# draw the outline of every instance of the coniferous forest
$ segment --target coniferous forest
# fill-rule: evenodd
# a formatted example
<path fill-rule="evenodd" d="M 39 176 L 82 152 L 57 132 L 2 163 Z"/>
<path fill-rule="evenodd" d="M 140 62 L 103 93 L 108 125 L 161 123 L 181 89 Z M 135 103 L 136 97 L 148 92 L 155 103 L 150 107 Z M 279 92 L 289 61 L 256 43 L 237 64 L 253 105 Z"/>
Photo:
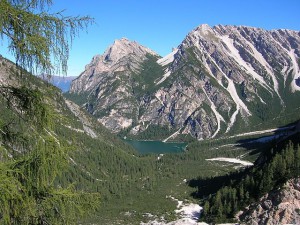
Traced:
<path fill-rule="evenodd" d="M 140 118 L 152 100 L 150 93 L 161 87 L 166 78 L 167 89 L 171 89 L 176 77 L 180 77 L 180 85 L 189 85 L 192 79 L 198 76 L 203 81 L 204 89 L 197 92 L 207 91 L 206 96 L 209 100 L 200 106 L 204 108 L 198 116 L 194 115 L 198 108 L 183 121 L 185 128 L 189 126 L 196 136 L 184 132 L 176 136 L 173 141 L 187 143 L 184 152 L 158 154 L 150 153 L 142 154 L 121 139 L 125 137 L 141 140 L 163 140 L 183 128 L 177 128 L 174 119 L 179 109 L 175 108 L 175 101 L 167 118 L 171 126 L 148 124 L 147 129 L 135 135 L 130 132 L 130 128 L 124 128 L 118 134 L 114 134 L 102 125 L 96 117 L 109 114 L 113 109 L 95 112 L 92 116 L 87 110 L 85 98 L 90 98 L 91 102 L 98 103 L 96 97 L 88 94 L 63 93 L 55 86 L 33 74 L 39 73 L 51 75 L 58 71 L 66 74 L 70 45 L 76 36 L 95 21 L 88 16 L 78 17 L 64 16 L 63 11 L 56 14 L 45 10 L 53 4 L 51 0 L 0 0 L 0 40 L 9 43 L 8 51 L 17 59 L 14 63 L 0 55 L 0 225 L 105 224 L 138 224 L 142 222 L 157 221 L 169 222 L 178 219 L 179 215 L 175 211 L 182 199 L 182 204 L 194 203 L 203 206 L 199 220 L 210 223 L 237 222 L 236 214 L 272 191 L 281 189 L 291 179 L 300 177 L 300 140 L 298 107 L 285 116 L 283 111 L 277 112 L 282 106 L 279 100 L 288 103 L 282 108 L 293 109 L 298 101 L 299 93 L 291 93 L 284 90 L 269 101 L 274 104 L 270 107 L 262 100 L 272 95 L 271 91 L 263 89 L 261 97 L 252 95 L 253 99 L 260 98 L 260 106 L 249 100 L 249 110 L 257 114 L 248 120 L 239 113 L 238 105 L 232 107 L 236 102 L 230 98 L 229 87 L 230 78 L 218 83 L 216 79 L 204 82 L 206 76 L 212 76 L 206 71 L 198 71 L 199 58 L 196 54 L 195 48 L 190 48 L 182 55 L 184 64 L 177 64 L 179 70 L 168 80 L 169 73 L 161 79 L 167 68 L 157 63 L 159 55 L 146 54 L 145 59 L 140 68 L 134 71 L 132 82 L 135 101 L 141 100 L 145 103 L 131 126 L 137 125 Z M 197 140 L 196 122 L 204 127 L 201 113 L 216 117 L 216 122 L 211 121 L 206 130 L 211 136 Z M 229 107 L 231 112 L 222 111 L 222 115 L 217 113 L 213 103 L 219 101 L 215 87 L 222 87 L 226 92 L 225 96 L 229 101 L 228 105 L 222 103 L 221 107 Z M 247 90 L 259 91 L 256 80 L 252 89 L 247 89 L 245 83 L 233 84 L 237 86 L 236 98 L 247 99 Z M 261 134 L 248 132 L 252 129 L 246 126 L 251 123 L 257 123 L 256 130 L 271 128 L 272 123 L 283 126 Z M 236 123 L 226 133 L 224 117 L 228 122 L 236 118 Z M 284 81 L 280 77 L 281 87 L 293 79 L 291 70 Z M 154 115 L 162 113 L 166 107 L 163 101 L 163 107 Z M 218 131 L 225 132 L 226 136 L 216 135 Z M 267 86 L 277 79 L 269 80 Z M 185 98 L 184 92 L 177 95 Z M 208 94 L 215 95 L 209 99 Z M 241 161 L 248 163 L 246 167 Z"/>
<path fill-rule="evenodd" d="M 203 221 L 220 222 L 230 220 L 234 221 L 234 217 L 238 211 L 243 209 L 248 205 L 259 200 L 262 196 L 271 191 L 280 188 L 290 179 L 299 177 L 299 159 L 300 155 L 299 134 L 292 137 L 292 140 L 283 142 L 279 145 L 269 149 L 260 155 L 255 166 L 238 172 L 234 172 L 219 179 L 209 179 L 197 180 L 198 191 L 197 192 L 202 200 L 203 208 Z M 211 188 L 215 189 L 214 194 L 209 193 L 204 189 L 212 190 Z M 204 193 L 208 194 L 205 196 L 201 195 Z"/>

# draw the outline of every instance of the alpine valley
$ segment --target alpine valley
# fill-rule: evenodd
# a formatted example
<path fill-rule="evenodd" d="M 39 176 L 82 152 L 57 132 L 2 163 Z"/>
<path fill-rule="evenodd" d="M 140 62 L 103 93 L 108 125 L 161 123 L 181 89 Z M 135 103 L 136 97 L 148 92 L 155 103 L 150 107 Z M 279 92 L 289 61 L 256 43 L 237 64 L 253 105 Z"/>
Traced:
<path fill-rule="evenodd" d="M 162 58 L 153 51 L 137 43 L 124 38 L 117 40 L 106 50 L 104 54 L 95 56 L 78 78 L 72 82 L 68 97 L 76 102 L 97 118 L 99 122 L 113 132 L 135 139 L 183 140 L 191 137 L 200 140 L 251 131 L 255 129 L 263 129 L 286 124 L 299 115 L 300 65 L 300 35 L 299 31 L 283 30 L 275 30 L 269 31 L 257 28 L 241 26 L 225 26 L 219 25 L 212 28 L 205 24 L 199 26 L 188 34 L 180 45 L 168 55 Z"/>
<path fill-rule="evenodd" d="M 300 224 L 300 145 L 300 32 L 288 30 L 267 31 L 263 29 L 239 26 L 215 26 L 201 25 L 189 33 L 180 45 L 165 57 L 161 57 L 152 50 L 125 38 L 116 41 L 101 55 L 95 56 L 82 73 L 73 81 L 69 92 L 64 93 L 46 81 L 25 71 L 5 58 L 0 58 L 0 224 L 59 224 L 56 219 L 59 212 L 65 212 L 64 222 L 68 220 L 68 211 L 77 219 L 65 224 L 150 225 L 198 225 L 222 223 L 261 224 Z M 133 141 L 150 140 L 184 142 L 185 151 L 174 153 L 157 153 L 141 154 L 122 140 L 125 136 Z M 82 212 L 80 198 L 75 198 L 77 193 L 95 198 L 82 197 L 89 202 L 82 205 L 91 215 L 77 218 Z"/>

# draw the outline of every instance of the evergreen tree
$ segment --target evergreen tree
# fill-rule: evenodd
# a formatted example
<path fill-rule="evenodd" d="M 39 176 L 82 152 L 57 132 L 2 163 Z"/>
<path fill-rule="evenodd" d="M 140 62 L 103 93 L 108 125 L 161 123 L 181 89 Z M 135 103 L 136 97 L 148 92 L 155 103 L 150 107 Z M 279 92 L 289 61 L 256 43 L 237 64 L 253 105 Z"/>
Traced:
<path fill-rule="evenodd" d="M 87 211 L 92 212 L 99 204 L 99 194 L 95 194 L 76 191 L 72 185 L 64 186 L 55 185 L 55 181 L 68 162 L 68 150 L 71 146 L 58 140 L 53 133 L 55 125 L 52 119 L 60 117 L 49 104 L 49 100 L 37 87 L 33 90 L 32 85 L 20 86 L 4 86 L 0 84 L 1 94 L 8 102 L 8 106 L 22 120 L 30 121 L 30 125 L 27 130 L 31 137 L 21 136 L 22 142 L 17 141 L 19 134 L 14 132 L 15 128 L 0 120 L 0 224 L 73 224 L 78 223 L 78 218 L 84 215 Z M 47 9 L 52 5 L 52 0 L 0 0 L 0 40 L 8 39 L 10 52 L 16 57 L 16 62 L 22 67 L 31 71 L 45 72 L 50 74 L 56 69 L 66 73 L 70 42 L 80 29 L 86 27 L 92 20 L 88 17 L 66 17 L 61 12 L 49 14 Z M 18 153 L 18 149 L 23 149 L 21 154 L 14 153 L 14 157 L 4 157 L 9 151 Z M 21 69 L 17 68 L 11 72 L 16 76 L 20 73 Z M 18 146 L 17 142 L 22 144 Z"/>
<path fill-rule="evenodd" d="M 3 41 L 5 37 L 9 43 L 9 51 L 15 56 L 17 64 L 21 65 L 25 69 L 32 71 L 30 72 L 37 71 L 44 72 L 50 75 L 55 69 L 66 73 L 67 69 L 67 62 L 69 55 L 69 48 L 73 38 L 77 35 L 80 30 L 87 27 L 87 26 L 94 21 L 88 16 L 82 17 L 76 17 L 64 16 L 62 12 L 50 14 L 47 9 L 52 6 L 52 0 L 0 0 L 0 37 Z"/>

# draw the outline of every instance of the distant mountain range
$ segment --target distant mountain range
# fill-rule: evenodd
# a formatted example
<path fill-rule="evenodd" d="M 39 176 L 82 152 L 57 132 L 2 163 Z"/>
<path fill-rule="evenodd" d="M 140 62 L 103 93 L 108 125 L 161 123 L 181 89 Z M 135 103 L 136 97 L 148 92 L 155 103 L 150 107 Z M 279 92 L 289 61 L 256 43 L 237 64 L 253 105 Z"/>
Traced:
<path fill-rule="evenodd" d="M 45 75 L 40 75 L 41 78 L 48 81 L 55 86 L 62 90 L 62 92 L 66 92 L 69 91 L 71 83 L 77 76 L 53 76 L 49 77 Z"/>
<path fill-rule="evenodd" d="M 162 58 L 149 49 L 126 39 L 117 40 L 102 56 L 96 56 L 81 75 L 73 81 L 71 92 L 64 95 L 81 102 L 81 107 L 66 99 L 58 89 L 28 73 L 20 74 L 18 66 L 0 56 L 0 134 L 0 160 L 2 168 L 13 168 L 2 173 L 6 185 L 10 180 L 19 181 L 2 189 L 9 191 L 6 199 L 15 204 L 19 196 L 27 197 L 26 190 L 28 175 L 35 178 L 30 180 L 35 191 L 42 190 L 39 194 L 44 195 L 44 189 L 36 189 L 37 180 L 32 168 L 45 163 L 47 170 L 38 171 L 45 177 L 52 164 L 66 158 L 65 170 L 55 181 L 59 191 L 64 187 L 71 187 L 77 190 L 100 192 L 102 205 L 97 213 L 80 222 L 88 224 L 144 224 L 140 221 L 156 220 L 146 224 L 163 224 L 176 216 L 174 212 L 182 212 L 189 200 L 177 200 L 175 195 L 188 199 L 196 193 L 189 193 L 198 186 L 197 194 L 203 195 L 201 188 L 208 189 L 207 196 L 213 197 L 208 207 L 205 203 L 202 208 L 212 208 L 208 212 L 217 212 L 218 220 L 229 219 L 245 204 L 252 204 L 238 214 L 241 220 L 249 224 L 299 224 L 299 179 L 289 179 L 299 177 L 299 123 L 264 132 L 275 132 L 270 136 L 257 138 L 259 128 L 288 123 L 299 119 L 299 32 L 285 30 L 271 31 L 244 27 L 218 26 L 213 28 L 203 25 L 191 32 L 176 50 Z M 198 139 L 222 136 L 222 138 L 200 142 L 190 142 L 184 153 L 159 155 L 140 155 L 110 132 L 81 108 L 86 108 L 102 123 L 111 130 L 134 137 L 147 138 L 171 139 L 191 136 Z M 254 161 L 253 167 L 241 171 L 237 180 L 232 180 L 226 174 L 236 168 L 238 159 Z M 193 220 L 181 218 L 177 224 L 195 223 L 200 212 L 197 204 L 197 209 L 193 214 Z M 38 199 L 29 203 L 42 205 L 47 199 L 38 195 Z M 41 147 L 45 158 L 39 158 L 35 153 L 35 147 Z M 66 149 L 69 153 L 53 157 L 59 149 Z M 223 175 L 224 184 L 220 177 L 209 179 L 209 177 Z M 236 135 L 241 130 L 250 132 Z M 11 203 L 12 212 L 17 208 Z M 256 194 L 266 192 L 263 197 Z M 295 148 L 290 144 L 295 141 Z M 0 218 L 1 225 L 5 219 Z M 187 184 L 194 188 L 186 188 Z"/>
<path fill-rule="evenodd" d="M 137 43 L 124 38 L 117 40 L 106 50 L 104 54 L 95 56 L 79 77 L 72 81 L 69 97 L 84 107 L 92 114 L 97 117 L 99 122 L 112 131 L 137 138 L 145 138 L 167 140 L 178 139 L 191 136 L 199 140 L 217 137 L 221 135 L 231 135 L 243 131 L 250 131 L 254 128 L 265 128 L 284 124 L 289 120 L 299 116 L 300 98 L 299 90 L 300 70 L 300 32 L 284 29 L 268 31 L 258 28 L 239 26 L 226 26 L 220 25 L 212 27 L 201 25 L 188 34 L 178 48 L 168 55 L 162 58 L 153 51 Z"/>

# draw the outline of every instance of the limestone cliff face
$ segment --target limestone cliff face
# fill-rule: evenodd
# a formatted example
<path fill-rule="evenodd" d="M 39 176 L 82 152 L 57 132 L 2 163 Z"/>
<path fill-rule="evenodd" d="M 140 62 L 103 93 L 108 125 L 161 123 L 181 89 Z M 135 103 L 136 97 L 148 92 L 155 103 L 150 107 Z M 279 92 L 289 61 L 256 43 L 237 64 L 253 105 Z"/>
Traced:
<path fill-rule="evenodd" d="M 95 56 L 89 64 L 85 67 L 85 71 L 72 83 L 70 90 L 71 93 L 84 93 L 88 94 L 85 106 L 88 111 L 93 114 L 96 115 L 101 123 L 112 131 L 117 132 L 132 125 L 134 118 L 138 111 L 138 103 L 133 95 L 133 85 L 134 81 L 132 75 L 139 73 L 142 62 L 147 59 L 147 56 L 159 57 L 154 51 L 153 51 L 135 42 L 130 41 L 125 38 L 116 41 L 106 50 L 104 54 Z"/>
<path fill-rule="evenodd" d="M 241 220 L 247 224 L 252 225 L 267 225 L 290 224 L 300 224 L 300 178 L 296 179 L 293 179 L 287 182 L 285 186 L 280 190 L 274 191 L 266 195 L 260 199 L 260 201 L 251 205 L 246 209 L 238 215 Z"/>
<path fill-rule="evenodd" d="M 98 55 L 94 56 L 90 63 L 86 65 L 85 70 L 72 84 L 70 91 L 79 93 L 84 92 L 91 91 L 101 83 L 105 83 L 106 80 L 111 79 L 120 79 L 118 76 L 118 72 L 136 72 L 139 68 L 139 64 L 145 59 L 147 54 L 156 55 L 156 53 L 149 49 L 140 45 L 136 42 L 132 42 L 125 38 L 116 41 L 107 49 L 103 55 Z"/>
<path fill-rule="evenodd" d="M 160 58 L 152 51 L 134 42 L 124 39 L 116 41 L 103 55 L 94 57 L 91 63 L 87 65 L 85 71 L 72 84 L 71 93 L 76 93 L 86 97 L 85 107 L 93 114 L 98 117 L 100 122 L 112 131 L 117 132 L 127 128 L 132 135 L 140 133 L 152 127 L 168 127 L 169 132 L 165 137 L 173 138 L 181 134 L 188 134 L 198 139 L 204 139 L 226 134 L 232 134 L 244 129 L 255 123 L 273 121 L 278 114 L 292 111 L 294 107 L 300 107 L 300 102 L 296 101 L 300 88 L 299 84 L 300 76 L 300 32 L 288 30 L 275 30 L 269 31 L 257 28 L 238 26 L 215 26 L 201 25 L 189 33 L 177 49 L 165 57 Z"/>

